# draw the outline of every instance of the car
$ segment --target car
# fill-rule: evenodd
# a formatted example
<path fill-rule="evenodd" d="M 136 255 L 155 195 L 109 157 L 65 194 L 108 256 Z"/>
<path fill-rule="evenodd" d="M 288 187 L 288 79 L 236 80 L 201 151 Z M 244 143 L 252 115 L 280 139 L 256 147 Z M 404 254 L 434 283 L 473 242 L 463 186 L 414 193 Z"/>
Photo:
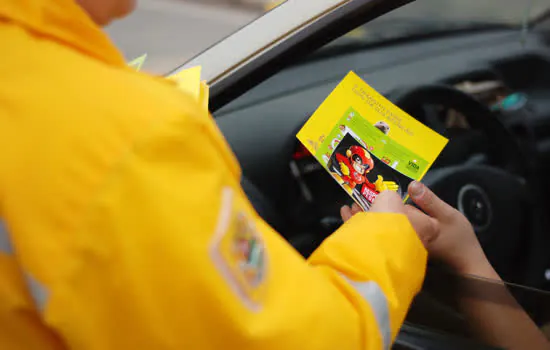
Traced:
<path fill-rule="evenodd" d="M 450 142 L 424 181 L 443 199 L 458 209 L 470 220 L 488 257 L 507 285 L 467 276 L 457 276 L 434 263 L 429 265 L 424 287 L 412 307 L 394 345 L 395 349 L 492 349 L 474 334 L 455 304 L 460 297 L 481 297 L 477 295 L 465 296 L 459 285 L 477 285 L 485 298 L 498 295 L 498 289 L 509 288 L 541 329 L 550 323 L 550 276 L 550 225 L 548 221 L 550 185 L 546 175 L 550 168 L 550 7 L 542 2 L 447 0 L 314 0 L 288 0 L 170 73 L 200 65 L 210 88 L 210 108 L 218 125 L 242 165 L 243 187 L 259 214 L 306 257 L 342 223 L 338 214 L 340 206 L 352 201 L 294 137 L 306 120 L 349 70 L 353 70 L 380 92 L 420 121 L 449 138 Z"/>

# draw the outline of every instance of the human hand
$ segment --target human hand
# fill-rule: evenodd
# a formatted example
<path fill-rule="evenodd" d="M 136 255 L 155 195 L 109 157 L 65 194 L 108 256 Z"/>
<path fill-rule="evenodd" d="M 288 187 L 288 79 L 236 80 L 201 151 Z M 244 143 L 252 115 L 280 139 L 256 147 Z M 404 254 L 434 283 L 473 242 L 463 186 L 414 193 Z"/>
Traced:
<path fill-rule="evenodd" d="M 386 191 L 379 194 L 373 204 L 369 211 L 370 212 L 402 213 L 403 215 L 405 212 L 405 207 L 400 197 L 395 193 L 388 191 Z M 361 207 L 355 203 L 351 207 L 347 206 L 343 206 L 341 209 L 341 216 L 344 222 L 349 220 L 352 216 L 362 211 Z"/>
<path fill-rule="evenodd" d="M 390 191 L 384 191 L 378 195 L 369 211 L 369 213 L 375 212 L 384 213 L 408 214 L 408 206 L 405 206 L 401 197 L 396 192 Z M 424 216 L 413 215 L 413 221 L 409 216 L 409 220 L 422 242 L 425 246 L 434 239 L 435 236 L 439 233 L 438 226 L 432 224 L 431 218 L 417 210 L 417 211 Z M 343 220 L 346 221 L 350 219 L 353 215 L 362 211 L 362 210 L 358 205 L 354 203 L 351 208 L 347 206 L 341 207 L 341 215 Z"/>
<path fill-rule="evenodd" d="M 340 211 L 341 217 L 344 222 L 348 221 L 352 216 L 362 211 L 362 209 L 355 202 L 351 207 L 346 205 L 341 208 Z"/>
<path fill-rule="evenodd" d="M 423 210 L 426 214 L 414 207 L 410 206 L 405 207 L 406 214 L 420 237 L 429 237 L 425 244 L 430 256 L 442 261 L 458 273 L 463 274 L 483 275 L 483 269 L 492 270 L 483 250 L 471 225 L 465 216 L 439 198 L 429 189 L 424 185 L 418 182 L 414 182 L 409 185 L 409 196 L 416 205 Z"/>

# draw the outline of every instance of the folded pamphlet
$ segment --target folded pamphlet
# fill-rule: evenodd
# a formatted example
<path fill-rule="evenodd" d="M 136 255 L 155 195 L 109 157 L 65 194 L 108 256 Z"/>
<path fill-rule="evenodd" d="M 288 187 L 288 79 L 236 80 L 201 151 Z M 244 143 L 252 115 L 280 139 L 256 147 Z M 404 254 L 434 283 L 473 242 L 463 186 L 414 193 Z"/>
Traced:
<path fill-rule="evenodd" d="M 368 210 L 379 193 L 386 190 L 395 191 L 406 201 L 408 185 L 414 180 L 421 180 L 446 145 L 448 140 L 407 114 L 377 92 L 354 73 L 350 72 L 321 105 L 296 136 L 307 149 L 364 211 Z"/>

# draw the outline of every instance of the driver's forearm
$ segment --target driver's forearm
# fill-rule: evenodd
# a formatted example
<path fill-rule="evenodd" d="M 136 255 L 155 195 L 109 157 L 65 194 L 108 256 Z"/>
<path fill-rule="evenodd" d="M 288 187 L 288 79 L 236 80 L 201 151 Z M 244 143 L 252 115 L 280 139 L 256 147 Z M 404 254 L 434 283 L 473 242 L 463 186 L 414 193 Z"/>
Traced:
<path fill-rule="evenodd" d="M 488 262 L 484 266 L 470 273 L 472 277 L 460 282 L 460 306 L 473 332 L 483 341 L 490 345 L 510 349 L 550 349 L 550 343 L 527 314 L 517 302 L 504 285 L 500 277 Z M 486 282 L 482 279 L 490 279 L 496 283 Z M 476 281 L 476 277 L 481 278 Z"/>

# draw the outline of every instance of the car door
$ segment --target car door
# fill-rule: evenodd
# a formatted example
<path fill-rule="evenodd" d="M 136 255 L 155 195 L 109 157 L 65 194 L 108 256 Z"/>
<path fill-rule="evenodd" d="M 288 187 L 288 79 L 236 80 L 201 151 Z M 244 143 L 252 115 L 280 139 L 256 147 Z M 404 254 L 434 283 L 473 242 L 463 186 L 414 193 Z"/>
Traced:
<path fill-rule="evenodd" d="M 382 15 L 408 3 L 413 0 L 288 0 L 256 20 L 176 69 L 171 74 L 195 66 L 202 66 L 203 77 L 210 86 L 210 109 L 213 113 L 292 63 L 309 54 L 348 32 Z M 467 328 L 460 321 L 465 319 L 458 313 L 449 311 L 449 307 L 436 299 L 422 295 L 415 303 L 408 318 L 396 340 L 394 349 L 493 349 L 480 343 L 475 337 L 470 339 L 466 336 Z M 541 292 L 516 286 L 507 286 L 489 281 L 480 285 L 483 290 L 492 288 L 497 291 L 503 288 L 513 289 L 515 295 L 529 295 L 523 299 L 534 301 L 531 308 L 540 314 L 540 310 L 548 310 L 548 296 Z M 261 197 L 262 193 L 256 190 L 253 184 L 246 181 L 243 186 L 253 203 L 262 201 L 254 201 L 254 197 Z M 437 285 L 450 286 L 455 276 L 438 276 L 434 279 Z M 270 220 L 269 210 L 255 206 L 261 216 L 271 223 L 277 220 Z M 472 284 L 478 283 L 475 279 Z"/>
<path fill-rule="evenodd" d="M 382 15 L 408 3 L 413 0 L 288 0 L 181 66 L 174 70 L 170 74 L 196 66 L 201 66 L 203 78 L 210 85 L 210 112 L 216 111 L 297 60 L 315 51 L 333 40 L 358 27 Z M 406 323 L 397 338 L 394 349 L 458 349 L 464 348 L 491 349 L 471 340 L 445 332 L 429 323 L 425 316 L 428 307 L 437 314 L 440 310 L 418 299 L 415 309 L 423 315 L 424 323 Z M 251 199 L 263 196 L 246 180 L 243 186 Z M 269 209 L 256 207 L 261 216 L 269 222 L 277 220 L 269 220 Z"/>

